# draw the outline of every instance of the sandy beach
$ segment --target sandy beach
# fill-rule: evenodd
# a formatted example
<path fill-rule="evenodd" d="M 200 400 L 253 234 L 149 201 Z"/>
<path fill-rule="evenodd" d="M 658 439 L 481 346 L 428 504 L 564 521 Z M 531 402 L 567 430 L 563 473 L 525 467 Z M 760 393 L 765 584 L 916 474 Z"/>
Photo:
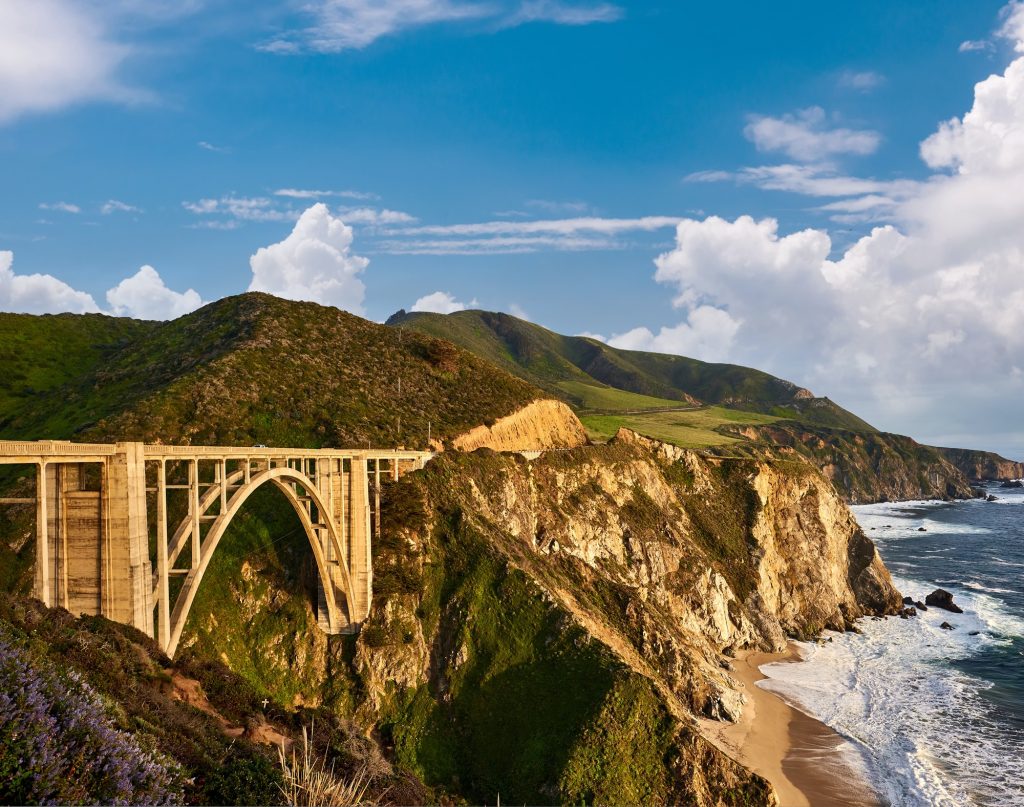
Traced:
<path fill-rule="evenodd" d="M 755 685 L 757 681 L 766 678 L 757 668 L 768 663 L 800 660 L 796 647 L 792 644 L 786 653 L 748 653 L 737 657 L 733 663 L 733 676 L 742 683 L 748 698 L 741 720 L 736 725 L 702 719 L 701 726 L 706 737 L 731 756 L 772 783 L 778 794 L 780 807 L 879 807 L 880 801 L 847 763 L 838 749 L 844 740 L 826 725 L 796 709 L 774 694 Z"/>

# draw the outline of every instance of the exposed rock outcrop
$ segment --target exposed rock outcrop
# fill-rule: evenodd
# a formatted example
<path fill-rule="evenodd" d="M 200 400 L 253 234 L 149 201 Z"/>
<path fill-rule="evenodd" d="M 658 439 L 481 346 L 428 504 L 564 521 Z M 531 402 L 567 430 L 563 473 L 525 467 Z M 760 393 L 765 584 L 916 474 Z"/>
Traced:
<path fill-rule="evenodd" d="M 585 429 L 571 409 L 561 401 L 547 399 L 534 401 L 505 417 L 496 420 L 493 424 L 478 426 L 452 440 L 453 448 L 464 451 L 472 451 L 479 448 L 488 448 L 499 451 L 532 451 L 556 448 L 572 448 L 586 444 L 587 438 Z"/>
<path fill-rule="evenodd" d="M 781 649 L 789 636 L 810 637 L 826 627 L 844 630 L 861 614 L 896 614 L 903 604 L 871 542 L 864 536 L 833 486 L 806 463 L 711 458 L 623 431 L 610 444 L 547 454 L 532 462 L 516 455 L 448 453 L 397 483 L 393 501 L 420 503 L 391 528 L 404 536 L 394 554 L 378 558 L 381 580 L 412 578 L 408 559 L 416 557 L 424 587 L 421 593 L 380 597 L 357 644 L 356 667 L 368 704 L 362 719 L 393 726 L 396 744 L 412 769 L 434 784 L 455 772 L 464 782 L 478 753 L 490 757 L 491 716 L 508 690 L 486 689 L 488 681 L 530 690 L 531 714 L 516 719 L 544 722 L 550 709 L 542 670 L 558 667 L 558 691 L 592 699 L 593 706 L 547 730 L 569 733 L 533 790 L 519 791 L 519 800 L 666 801 L 696 804 L 773 803 L 764 781 L 750 775 L 699 735 L 695 716 L 735 721 L 746 699 L 722 657 L 742 648 Z M 641 702 L 654 735 L 632 735 L 621 750 L 632 762 L 597 763 L 595 757 L 618 743 Z M 447 725 L 460 739 L 459 763 L 437 767 L 439 729 Z M 633 791 L 630 776 L 642 756 L 650 791 Z M 517 759 L 524 750 L 515 744 L 504 753 Z"/>

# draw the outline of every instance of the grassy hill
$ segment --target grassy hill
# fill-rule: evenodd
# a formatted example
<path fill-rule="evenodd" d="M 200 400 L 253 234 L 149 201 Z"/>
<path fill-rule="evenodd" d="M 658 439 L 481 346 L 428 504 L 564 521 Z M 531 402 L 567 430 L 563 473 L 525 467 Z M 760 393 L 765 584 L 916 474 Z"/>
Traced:
<path fill-rule="evenodd" d="M 449 340 L 568 402 L 583 413 L 593 410 L 645 410 L 717 405 L 796 420 L 803 423 L 873 432 L 872 426 L 825 398 L 817 398 L 797 385 L 761 371 L 736 365 L 709 363 L 681 356 L 617 349 L 591 338 L 560 335 L 537 325 L 506 314 L 481 311 L 462 311 L 447 315 L 398 312 L 386 324 L 407 331 L 417 331 Z"/>
<path fill-rule="evenodd" d="M 424 334 L 387 328 L 336 309 L 253 293 L 223 299 L 175 321 L 151 324 L 93 316 L 40 317 L 4 315 L 1 321 L 7 354 L 0 380 L 0 436 L 7 438 L 133 439 L 202 444 L 247 445 L 255 443 L 298 446 L 390 445 L 426 446 L 429 423 L 434 437 L 445 438 L 497 418 L 542 395 L 538 389 L 458 347 Z"/>

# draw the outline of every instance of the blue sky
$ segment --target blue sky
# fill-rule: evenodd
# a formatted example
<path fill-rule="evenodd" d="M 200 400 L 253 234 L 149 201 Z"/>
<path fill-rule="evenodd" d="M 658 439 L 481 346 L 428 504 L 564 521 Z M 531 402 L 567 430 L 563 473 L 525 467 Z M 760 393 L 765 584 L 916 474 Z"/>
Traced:
<path fill-rule="evenodd" d="M 594 333 L 619 345 L 755 364 L 828 394 L 882 427 L 933 440 L 1024 452 L 1024 438 L 1013 411 L 999 403 L 1019 385 L 1014 311 L 994 310 L 980 289 L 1002 286 L 1004 302 L 1021 288 L 1016 241 L 993 258 L 984 222 L 953 245 L 930 237 L 958 205 L 977 208 L 960 175 L 980 175 L 971 137 L 934 141 L 930 159 L 922 159 L 922 143 L 978 105 L 975 84 L 993 73 L 1010 86 L 1018 45 L 1015 4 L 939 0 L 911 3 L 614 3 L 559 0 L 311 0 L 260 4 L 259 11 L 227 0 L 0 1 L 0 113 L 0 251 L 9 251 L 6 276 L 52 275 L 69 289 L 26 280 L 6 298 L 0 273 L 0 307 L 18 310 L 89 309 L 165 317 L 250 287 L 341 305 L 378 321 L 423 299 L 518 312 L 563 333 Z M 910 240 L 915 260 L 879 261 L 857 275 L 853 247 L 877 254 L 889 228 Z M 988 167 L 1004 181 L 1020 167 L 1019 115 L 994 122 L 1009 157 Z M 951 272 L 974 261 L 982 267 L 973 289 L 949 296 Z M 991 360 L 957 374 L 979 350 Z M 870 312 L 873 290 L 892 308 Z M 777 277 L 747 277 L 770 263 Z M 741 226 L 743 215 L 776 228 Z M 297 228 L 298 215 L 320 202 Z"/>

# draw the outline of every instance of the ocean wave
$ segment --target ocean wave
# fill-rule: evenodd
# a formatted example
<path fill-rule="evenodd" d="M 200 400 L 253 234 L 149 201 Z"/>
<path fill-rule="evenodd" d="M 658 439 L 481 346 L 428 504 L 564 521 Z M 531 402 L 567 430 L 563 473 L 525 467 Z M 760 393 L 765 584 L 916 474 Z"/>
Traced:
<path fill-rule="evenodd" d="M 799 644 L 805 663 L 765 665 L 762 670 L 769 678 L 759 683 L 829 725 L 853 743 L 870 781 L 884 800 L 899 807 L 934 805 L 1024 805 L 1024 747 L 1021 739 L 993 718 L 989 702 L 981 695 L 991 683 L 953 668 L 948 662 L 969 657 L 1024 631 L 1024 621 L 1010 613 L 1000 600 L 978 589 L 962 588 L 953 592 L 966 613 L 955 615 L 933 608 L 913 619 L 862 620 L 862 634 L 829 634 L 832 642 Z M 916 594 L 930 590 L 928 582 L 897 576 L 894 581 L 900 590 Z M 953 632 L 939 627 L 945 620 L 957 625 Z"/>

